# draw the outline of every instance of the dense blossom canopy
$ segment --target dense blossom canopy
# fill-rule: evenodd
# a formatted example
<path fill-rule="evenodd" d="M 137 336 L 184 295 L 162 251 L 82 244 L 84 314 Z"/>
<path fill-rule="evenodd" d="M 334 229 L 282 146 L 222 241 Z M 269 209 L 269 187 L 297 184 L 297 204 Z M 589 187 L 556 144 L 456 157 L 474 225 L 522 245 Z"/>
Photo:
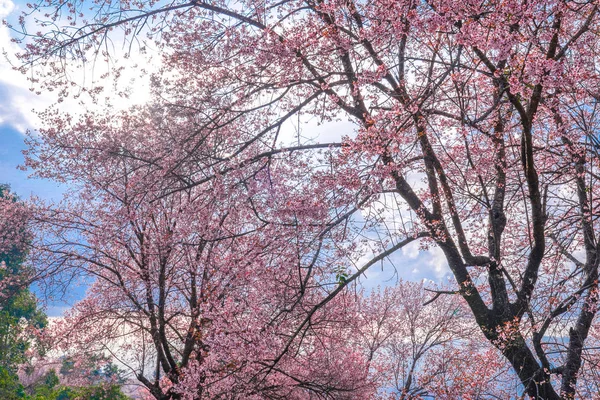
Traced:
<path fill-rule="evenodd" d="M 96 85 L 82 89 L 67 65 L 110 57 L 115 28 L 121 28 L 131 56 L 136 49 L 161 54 L 160 71 L 151 74 L 152 95 L 147 104 L 122 111 L 111 109 L 75 113 L 58 105 L 42 114 L 45 125 L 33 140 L 27 163 L 40 175 L 72 183 L 76 189 L 65 206 L 38 209 L 39 238 L 33 243 L 34 265 L 86 272 L 98 278 L 86 298 L 68 315 L 57 334 L 64 334 L 67 348 L 94 348 L 119 355 L 154 398 L 360 398 L 432 394 L 450 399 L 465 394 L 507 398 L 524 393 L 535 399 L 590 398 L 598 393 L 597 379 L 599 229 L 598 177 L 599 18 L 597 1 L 520 0 L 494 1 L 337 0 L 315 1 L 48 1 L 34 7 L 22 24 L 23 69 L 32 72 L 35 86 L 59 91 L 61 100 L 79 96 L 100 105 L 122 71 L 116 67 Z M 452 287 L 439 290 L 417 318 L 397 304 L 403 295 L 373 294 L 367 301 L 357 286 L 364 272 L 414 242 L 441 250 L 455 280 Z M 325 123 L 348 119 L 354 127 L 326 137 L 290 135 L 292 121 Z M 389 341 L 369 331 L 383 309 L 390 312 Z M 419 351 L 403 349 L 407 337 L 441 361 L 419 366 Z M 24 28 L 35 17 L 42 31 L 29 35 Z M 422 299 L 411 285 L 401 284 L 407 298 Z M 479 331 L 463 338 L 462 330 L 475 325 Z M 505 384 L 491 385 L 494 376 L 506 376 Z M 460 318 L 448 311 L 449 304 L 460 308 Z M 421 326 L 405 332 L 407 321 Z M 423 333 L 433 324 L 433 338 Z"/>

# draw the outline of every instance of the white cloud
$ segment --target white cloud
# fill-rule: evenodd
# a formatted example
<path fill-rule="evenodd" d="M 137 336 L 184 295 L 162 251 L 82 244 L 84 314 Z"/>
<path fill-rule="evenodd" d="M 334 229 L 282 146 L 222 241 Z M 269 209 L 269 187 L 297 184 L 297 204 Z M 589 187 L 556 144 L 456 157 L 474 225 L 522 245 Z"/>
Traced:
<path fill-rule="evenodd" d="M 427 253 L 429 259 L 427 261 L 427 265 L 431 268 L 432 272 L 438 280 L 444 277 L 449 271 L 448 263 L 442 250 L 437 247 L 431 247 Z"/>
<path fill-rule="evenodd" d="M 14 3 L 12 1 L 8 0 L 0 0 L 0 16 L 1 18 L 5 18 L 7 16 L 12 12 L 15 7 Z"/>
<path fill-rule="evenodd" d="M 9 28 L 3 24 L 0 28 L 0 47 L 3 53 L 4 62 L 0 63 L 0 124 L 7 124 L 23 133 L 31 125 L 35 119 L 32 108 L 40 106 L 45 103 L 39 96 L 37 96 L 29 90 L 30 86 L 26 76 L 15 70 L 12 66 L 18 64 L 15 55 L 20 49 L 15 43 L 11 42 L 11 36 Z M 15 15 L 21 12 L 11 0 L 0 0 L 0 18 L 7 18 L 10 14 Z"/>
<path fill-rule="evenodd" d="M 15 55 L 22 51 L 18 44 L 12 42 L 11 30 L 3 24 L 0 28 L 0 44 L 5 60 L 0 65 L 0 125 L 8 125 L 22 133 L 29 129 L 36 129 L 41 126 L 41 122 L 36 113 L 44 110 L 59 100 L 57 92 L 44 91 L 39 94 L 35 93 L 27 76 L 13 68 L 21 64 Z M 156 59 L 151 63 L 137 51 L 132 51 L 129 57 L 123 57 L 125 50 L 115 49 L 110 65 L 102 61 L 92 62 L 82 68 L 77 68 L 73 61 L 69 74 L 76 83 L 89 88 L 96 86 L 101 82 L 106 86 L 106 95 L 111 98 L 111 109 L 116 110 L 126 109 L 135 104 L 145 103 L 150 97 L 149 75 L 142 73 L 140 65 L 144 66 L 148 72 L 155 72 L 160 66 Z M 61 105 L 61 109 L 74 113 L 95 107 L 102 109 L 107 106 L 101 102 L 95 105 L 88 101 L 84 108 L 78 99 L 68 98 Z M 16 20 L 22 11 L 18 5 L 9 0 L 0 0 L 0 18 L 5 18 L 9 20 Z M 113 86 L 121 92 L 129 92 L 129 98 L 115 96 L 116 92 L 111 84 L 111 76 L 107 79 L 100 79 L 101 75 L 119 66 L 125 67 L 121 73 L 119 80 Z M 116 32 L 114 42 L 118 42 L 120 33 Z"/>
<path fill-rule="evenodd" d="M 418 257 L 421 252 L 419 248 L 420 245 L 418 240 L 412 242 L 408 244 L 402 248 L 402 252 L 403 256 L 409 259 L 415 259 Z"/>

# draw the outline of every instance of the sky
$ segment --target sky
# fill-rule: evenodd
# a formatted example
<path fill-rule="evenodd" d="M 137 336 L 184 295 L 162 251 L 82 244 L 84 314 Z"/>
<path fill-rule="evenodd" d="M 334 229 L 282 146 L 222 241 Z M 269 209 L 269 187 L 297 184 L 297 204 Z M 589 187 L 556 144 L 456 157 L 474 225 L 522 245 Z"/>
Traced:
<path fill-rule="evenodd" d="M 17 194 L 20 198 L 25 199 L 34 196 L 50 201 L 57 201 L 61 199 L 65 188 L 51 181 L 39 179 L 28 178 L 30 173 L 16 168 L 23 164 L 24 160 L 22 152 L 26 147 L 24 142 L 25 136 L 9 124 L 3 123 L 0 127 L 0 183 L 5 184 L 9 184 L 13 192 Z M 50 317 L 55 317 L 62 316 L 67 309 L 71 306 L 74 301 L 82 298 L 85 292 L 85 288 L 81 287 L 73 287 L 71 292 L 67 298 L 63 300 L 56 300 L 45 302 L 46 312 Z M 36 292 L 35 286 L 32 291 Z"/>
<path fill-rule="evenodd" d="M 13 69 L 14 55 L 18 48 L 11 40 L 11 34 L 8 26 L 2 25 L 0 29 L 0 46 L 4 55 L 0 64 L 0 183 L 9 183 L 15 193 L 24 198 L 34 195 L 47 199 L 55 199 L 60 196 L 61 190 L 56 184 L 43 180 L 26 178 L 31 174 L 16 168 L 24 163 L 22 152 L 26 147 L 24 142 L 26 130 L 32 129 L 39 124 L 35 114 L 34 109 L 40 110 L 51 103 L 52 99 L 37 95 L 30 90 L 30 86 L 26 76 Z M 0 19 L 11 19 L 22 10 L 20 5 L 7 0 L 0 0 Z"/>
<path fill-rule="evenodd" d="M 48 180 L 30 178 L 31 172 L 17 168 L 25 163 L 22 151 L 26 149 L 27 130 L 34 132 L 41 124 L 35 113 L 43 110 L 55 102 L 52 93 L 34 94 L 26 76 L 14 70 L 11 64 L 18 65 L 13 55 L 20 50 L 11 40 L 11 34 L 8 27 L 1 25 L 0 30 L 0 46 L 5 55 L 0 65 L 0 184 L 9 184 L 14 192 L 23 199 L 35 196 L 48 201 L 60 201 L 66 188 Z M 378 265 L 371 268 L 362 281 L 367 288 L 383 285 L 394 284 L 398 278 L 417 281 L 427 279 L 439 281 L 447 279 L 449 271 L 443 255 L 438 249 L 433 248 L 426 252 L 420 251 L 416 242 L 396 254 L 382 267 Z M 353 130 L 353 125 L 344 121 L 317 126 L 313 123 L 303 124 L 300 134 L 305 138 L 318 136 L 321 142 L 332 141 Z M 9 0 L 0 0 L 0 19 L 14 20 L 26 6 L 24 2 L 13 2 Z M 136 103 L 142 103 L 148 96 L 150 88 L 143 82 L 135 84 L 136 92 L 128 99 L 117 100 L 114 107 L 127 107 Z M 85 288 L 80 287 L 73 292 L 69 302 L 50 302 L 47 306 L 47 311 L 50 316 L 61 316 L 73 301 L 84 296 Z M 128 68 L 121 78 L 131 81 L 137 79 L 136 68 Z M 135 57 L 124 60 L 115 60 L 126 66 L 136 62 Z M 291 135 L 297 134 L 297 127 L 290 126 Z M 65 107 L 77 107 L 66 102 Z"/>
<path fill-rule="evenodd" d="M 9 184 L 12 191 L 22 199 L 27 199 L 33 196 L 49 201 L 60 201 L 66 188 L 50 180 L 30 178 L 31 172 L 18 168 L 24 165 L 24 157 L 22 151 L 27 148 L 25 141 L 27 137 L 27 130 L 34 130 L 40 125 L 34 110 L 40 111 L 52 104 L 53 98 L 48 95 L 37 95 L 31 90 L 27 77 L 14 70 L 11 63 L 15 63 L 14 54 L 18 49 L 15 44 L 10 42 L 11 36 L 9 29 L 5 25 L 0 25 L 0 46 L 4 55 L 0 63 L 0 184 Z M 83 297 L 86 288 L 74 288 L 66 301 L 50 301 L 45 304 L 47 314 L 51 317 L 61 316 L 75 300 Z M 0 19 L 13 18 L 20 13 L 25 3 L 15 3 L 5 0 L 0 0 Z"/>

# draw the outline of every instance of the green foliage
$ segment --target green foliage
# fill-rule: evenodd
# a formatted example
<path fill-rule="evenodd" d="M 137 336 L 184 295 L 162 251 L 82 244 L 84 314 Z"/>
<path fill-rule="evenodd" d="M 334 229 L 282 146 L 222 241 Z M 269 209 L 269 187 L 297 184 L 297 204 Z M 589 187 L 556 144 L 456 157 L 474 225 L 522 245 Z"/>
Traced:
<path fill-rule="evenodd" d="M 24 387 L 20 383 L 16 374 L 6 368 L 0 367 L 0 398 L 4 400 L 23 399 L 27 399 L 28 397 L 25 392 Z"/>
<path fill-rule="evenodd" d="M 43 389 L 38 391 L 32 396 L 25 399 L 30 400 L 129 400 L 131 399 L 122 392 L 119 386 L 115 385 L 104 386 L 102 385 L 97 385 L 93 386 L 76 388 L 63 386 L 59 386 L 50 391 Z"/>
<path fill-rule="evenodd" d="M 0 400 L 125 400 L 130 399 L 123 394 L 119 385 L 125 383 L 117 366 L 111 363 L 103 363 L 104 367 L 92 369 L 92 365 L 101 360 L 91 360 L 92 379 L 90 386 L 80 387 L 68 387 L 60 384 L 60 378 L 54 370 L 50 371 L 36 384 L 26 389 L 19 381 L 17 374 L 18 367 L 28 362 L 27 351 L 36 341 L 35 331 L 44 328 L 48 322 L 45 313 L 39 309 L 37 299 L 27 288 L 23 288 L 18 285 L 9 285 L 5 287 L 5 292 L 10 294 L 0 305 Z M 0 254 L 0 263 L 4 262 L 4 268 L 0 268 L 0 282 L 26 273 L 23 264 L 27 254 L 15 247 L 5 252 Z M 72 360 L 65 359 L 60 371 L 61 375 L 68 375 L 73 372 L 74 364 Z M 0 184 L 0 198 L 5 198 L 10 192 L 9 187 Z"/>
<path fill-rule="evenodd" d="M 0 254 L 0 264 L 3 260 L 5 263 L 5 268 L 0 269 L 0 281 L 10 276 L 17 276 L 24 273 L 23 261 L 25 260 L 26 254 L 23 250 L 16 247 L 13 248 Z M 13 196 L 8 185 L 0 184 L 0 198 L 7 198 L 10 194 L 13 202 L 18 201 L 18 198 Z"/>
<path fill-rule="evenodd" d="M 54 370 L 51 370 L 45 377 L 44 381 L 44 385 L 50 388 L 53 388 L 59 384 L 59 379 Z"/>
<path fill-rule="evenodd" d="M 130 398 L 123 394 L 120 387 L 116 385 L 98 385 L 94 386 L 79 388 L 74 391 L 75 397 L 71 397 L 68 399 L 72 399 L 101 400 L 127 400 Z"/>
<path fill-rule="evenodd" d="M 56 392 L 55 388 L 59 385 L 59 379 L 54 369 L 46 374 L 41 382 L 37 386 L 36 384 L 34 395 L 31 397 L 36 400 L 41 400 L 52 399 L 56 398 Z"/>
<path fill-rule="evenodd" d="M 91 355 L 88 359 L 88 363 L 81 367 L 89 371 L 90 371 L 89 381 L 91 385 L 114 383 L 120 385 L 125 384 L 124 371 L 105 357 L 95 355 Z M 60 372 L 63 376 L 68 376 L 77 372 L 75 369 L 75 363 L 73 359 L 69 357 L 65 357 L 62 361 Z M 103 365 L 100 367 L 97 365 Z"/>
<path fill-rule="evenodd" d="M 31 388 L 30 394 L 27 394 L 23 385 L 19 383 L 18 376 L 5 368 L 0 367 L 0 399 L 5 400 L 130 400 L 130 398 L 123 393 L 119 385 L 115 384 L 100 384 L 83 387 L 68 387 L 59 384 L 59 379 L 54 369 L 48 373 L 42 378 L 38 384 Z"/>
<path fill-rule="evenodd" d="M 12 374 L 16 373 L 18 366 L 26 361 L 26 352 L 35 340 L 33 333 L 34 329 L 41 329 L 47 325 L 46 315 L 39 309 L 37 299 L 27 288 L 9 284 L 3 288 L 5 298 L 0 305 L 0 367 Z M 22 275 L 26 272 L 23 263 L 26 256 L 25 252 L 15 247 L 0 254 L 0 263 L 3 263 L 3 268 L 0 268 L 0 281 L 5 281 Z M 0 185 L 0 198 L 5 197 L 9 194 L 8 186 Z"/>
<path fill-rule="evenodd" d="M 26 289 L 22 289 L 4 303 L 0 313 L 0 367 L 4 368 L 14 373 L 19 365 L 27 361 L 25 353 L 30 347 L 35 338 L 30 332 L 31 328 L 40 329 L 47 325 L 47 320 L 46 316 L 38 307 L 36 297 Z"/>
<path fill-rule="evenodd" d="M 59 384 L 59 379 L 55 371 L 53 370 L 44 376 L 39 383 L 32 388 L 32 395 L 23 397 L 12 397 L 16 399 L 35 400 L 131 400 L 121 390 L 119 386 L 115 384 L 100 384 L 82 387 L 70 387 Z"/>
<path fill-rule="evenodd" d="M 338 266 L 335 270 L 335 278 L 338 284 L 341 285 L 345 284 L 347 280 L 350 275 L 346 268 L 342 266 Z"/>

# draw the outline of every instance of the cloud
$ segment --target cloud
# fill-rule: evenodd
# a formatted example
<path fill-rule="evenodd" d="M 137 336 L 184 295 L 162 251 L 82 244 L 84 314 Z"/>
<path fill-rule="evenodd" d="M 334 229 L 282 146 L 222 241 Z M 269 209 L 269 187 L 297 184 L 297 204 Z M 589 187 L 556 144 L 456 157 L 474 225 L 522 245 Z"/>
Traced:
<path fill-rule="evenodd" d="M 45 101 L 30 91 L 30 85 L 26 76 L 15 70 L 13 66 L 17 64 L 17 60 L 15 56 L 19 51 L 19 47 L 11 41 L 11 36 L 10 29 L 3 24 L 0 28 L 0 47 L 3 53 L 4 62 L 0 63 L 0 124 L 7 124 L 23 133 L 27 128 L 33 124 L 36 119 L 32 109 L 43 105 L 48 102 Z M 19 9 L 11 0 L 0 0 L 0 18 L 4 19 L 21 13 Z"/>
<path fill-rule="evenodd" d="M 442 279 L 449 272 L 450 272 L 447 261 L 443 252 L 439 247 L 433 245 L 427 252 L 427 264 L 430 268 L 430 270 L 437 279 L 438 280 Z"/>
<path fill-rule="evenodd" d="M 15 6 L 13 2 L 9 0 L 0 0 L 0 17 L 3 18 L 7 17 L 13 10 Z"/>
<path fill-rule="evenodd" d="M 402 252 L 403 256 L 409 259 L 415 259 L 419 256 L 420 252 L 419 248 L 420 244 L 418 240 L 410 243 L 402 248 Z"/>
<path fill-rule="evenodd" d="M 12 11 L 15 7 L 15 3 L 9 0 L 0 0 L 0 18 L 6 18 Z"/>
<path fill-rule="evenodd" d="M 135 104 L 144 104 L 150 96 L 149 74 L 142 74 L 139 65 L 143 65 L 149 73 L 157 71 L 160 66 L 159 57 L 155 57 L 152 63 L 148 62 L 148 57 L 144 56 L 134 49 L 128 57 L 124 57 L 125 50 L 115 49 L 110 64 L 99 61 L 89 63 L 78 69 L 75 62 L 70 63 L 69 75 L 76 84 L 75 91 L 79 85 L 91 88 L 104 83 L 106 95 L 111 98 L 110 110 L 124 110 Z M 16 55 L 22 51 L 17 43 L 12 42 L 11 30 L 3 24 L 0 28 L 0 47 L 3 53 L 4 62 L 0 63 L 0 125 L 7 125 L 23 133 L 28 129 L 37 129 L 43 124 L 36 113 L 58 102 L 58 93 L 48 91 L 36 92 L 39 88 L 34 89 L 28 77 L 13 67 L 21 65 Z M 100 110 L 107 106 L 102 102 L 95 104 L 87 101 L 84 108 L 80 100 L 70 97 L 63 102 L 60 108 L 74 114 L 96 108 Z M 9 0 L 0 0 L 0 18 L 15 21 L 23 10 L 16 4 Z M 110 79 L 114 77 L 110 72 L 120 66 L 124 67 L 118 82 Z M 117 87 L 120 92 L 129 94 L 129 97 L 115 96 Z M 114 42 L 118 42 L 120 33 L 114 32 Z M 107 80 L 101 77 L 107 73 Z"/>

